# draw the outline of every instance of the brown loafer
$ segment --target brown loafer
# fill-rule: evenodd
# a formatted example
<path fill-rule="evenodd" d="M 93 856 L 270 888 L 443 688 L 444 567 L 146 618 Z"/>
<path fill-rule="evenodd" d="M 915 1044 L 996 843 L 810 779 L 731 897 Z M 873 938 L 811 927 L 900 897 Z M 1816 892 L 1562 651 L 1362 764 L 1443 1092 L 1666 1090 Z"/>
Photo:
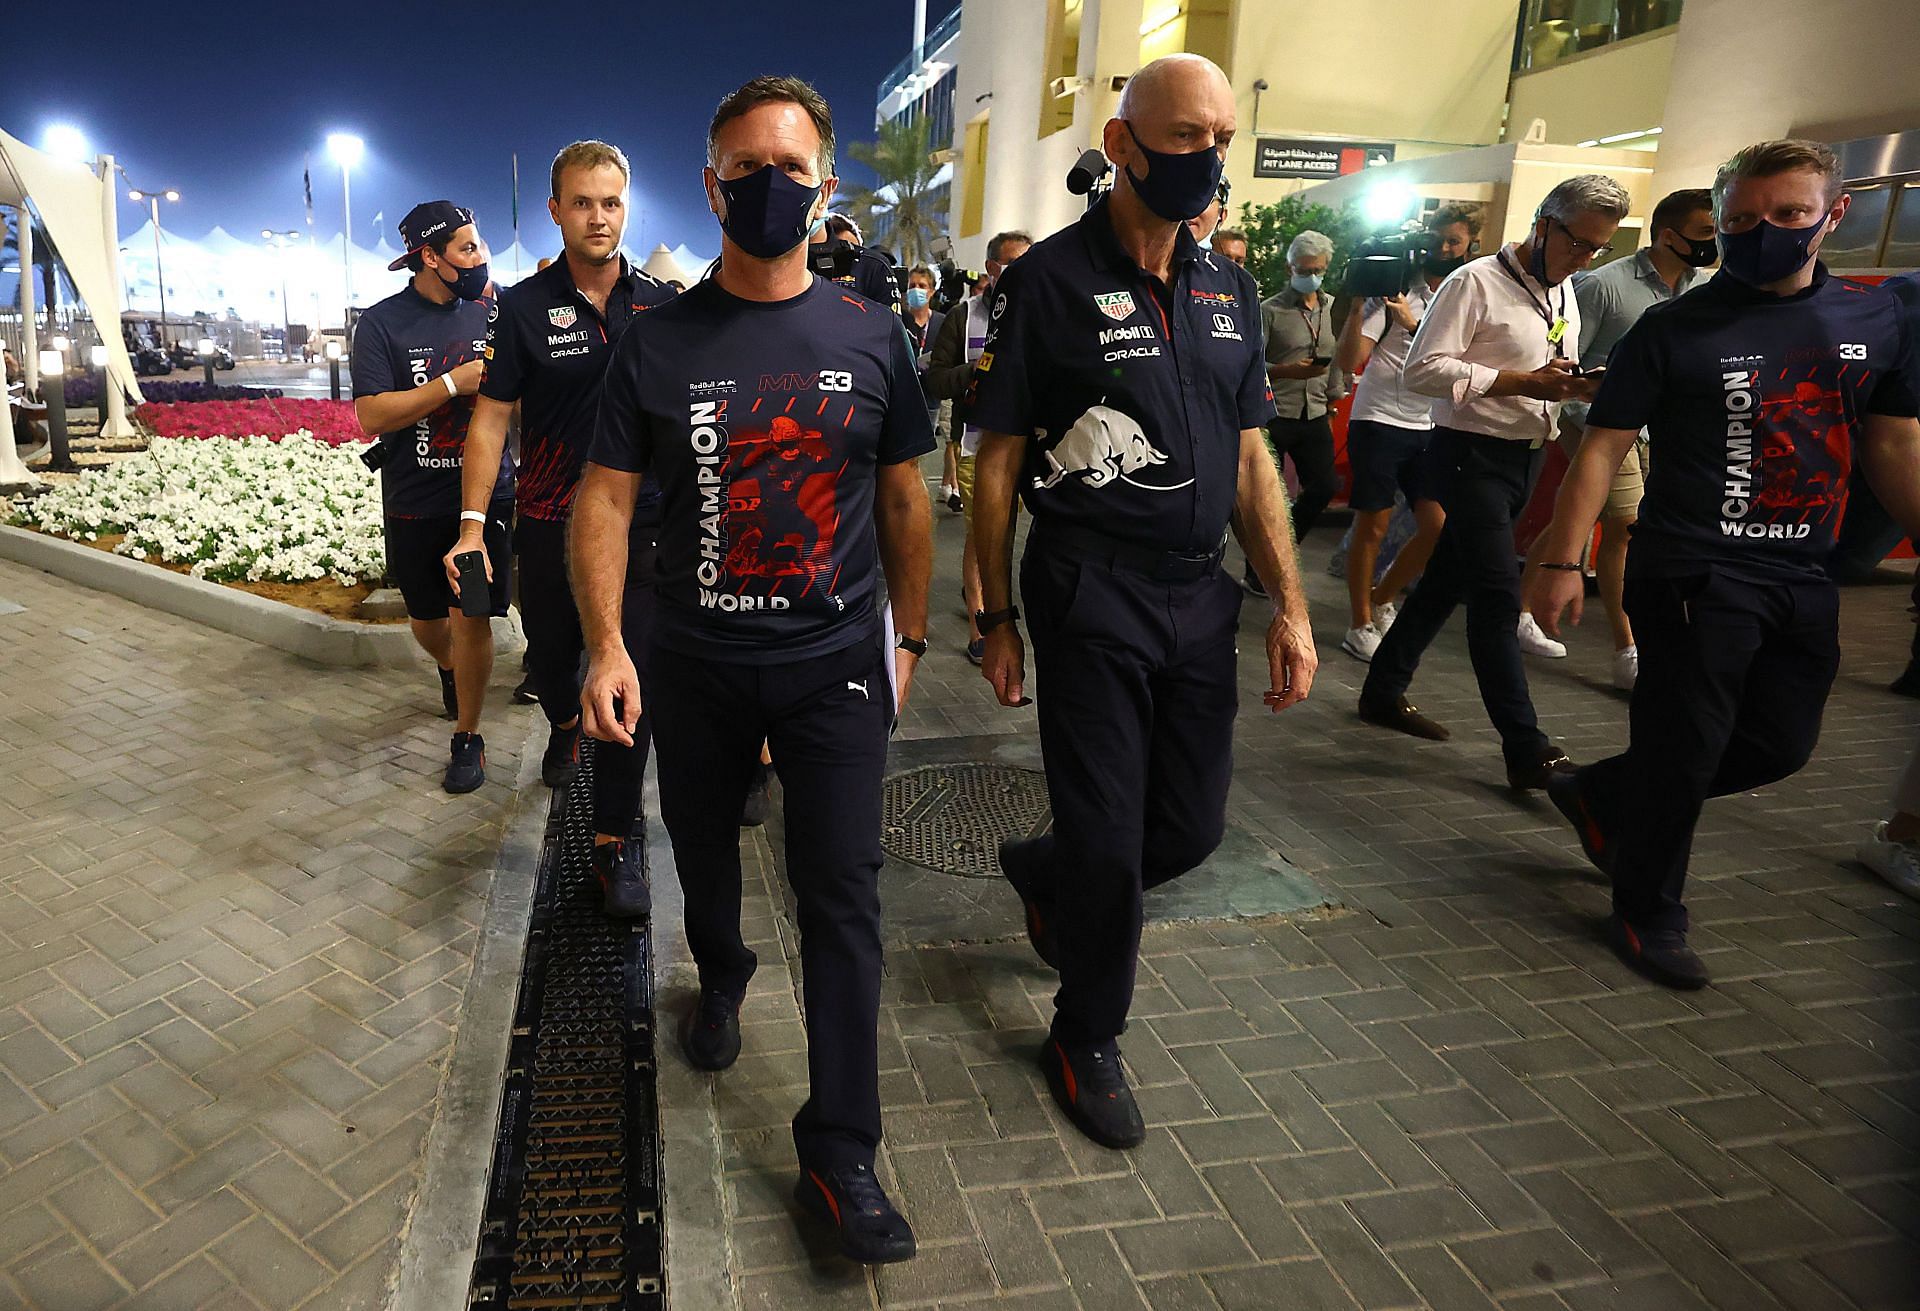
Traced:
<path fill-rule="evenodd" d="M 1507 782 L 1512 789 L 1520 791 L 1547 789 L 1550 781 L 1556 774 L 1573 770 L 1575 766 L 1570 757 L 1558 747 L 1548 744 L 1540 749 L 1537 759 L 1528 759 L 1517 762 L 1509 760 L 1506 767 Z"/>
<path fill-rule="evenodd" d="M 1373 701 L 1363 695 L 1358 704 L 1358 716 L 1365 722 L 1431 741 L 1447 741 L 1450 737 L 1450 730 L 1423 714 L 1402 695 L 1390 700 Z"/>

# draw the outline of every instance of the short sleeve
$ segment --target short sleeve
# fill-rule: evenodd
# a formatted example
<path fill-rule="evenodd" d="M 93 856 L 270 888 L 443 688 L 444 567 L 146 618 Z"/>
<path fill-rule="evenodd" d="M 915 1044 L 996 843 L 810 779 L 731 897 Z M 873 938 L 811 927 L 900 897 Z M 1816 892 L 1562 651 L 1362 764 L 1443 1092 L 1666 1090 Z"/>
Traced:
<path fill-rule="evenodd" d="M 527 367 L 520 334 L 514 326 L 514 317 L 505 305 L 503 295 L 494 303 L 489 319 L 482 380 L 479 389 L 479 394 L 493 400 L 510 403 L 520 399 L 524 389 Z"/>
<path fill-rule="evenodd" d="M 1029 437 L 1035 428 L 1035 407 L 1030 380 L 1034 359 L 1033 335 L 1028 326 L 1040 313 L 1040 307 L 1032 303 L 1040 288 L 1025 259 L 1008 267 L 997 282 L 991 301 L 982 303 L 990 321 L 983 352 L 974 367 L 967 410 L 969 422 L 983 430 Z M 1025 286 L 1035 280 L 1036 288 Z"/>
<path fill-rule="evenodd" d="M 355 327 L 350 362 L 352 394 L 355 399 L 396 391 L 389 335 L 380 317 L 370 314 L 362 317 Z"/>
<path fill-rule="evenodd" d="M 589 456 L 590 462 L 625 472 L 645 471 L 651 466 L 654 438 L 651 420 L 642 407 L 640 393 L 644 334 L 629 328 L 616 343 L 606 369 Z"/>
<path fill-rule="evenodd" d="M 1663 362 L 1667 353 L 1660 344 L 1658 323 L 1644 318 L 1627 331 L 1612 350 L 1597 394 L 1590 407 L 1586 420 L 1588 427 L 1635 431 L 1645 428 L 1661 403 L 1665 380 Z"/>
<path fill-rule="evenodd" d="M 1588 275 L 1577 279 L 1574 286 L 1574 299 L 1578 310 L 1579 326 L 1575 357 L 1583 366 L 1587 365 L 1593 347 L 1614 308 L 1615 300 L 1611 288 L 1611 280 L 1595 275 Z"/>
<path fill-rule="evenodd" d="M 902 325 L 889 334 L 888 399 L 876 456 L 881 464 L 893 464 L 912 459 L 933 450 L 935 445 L 932 424 L 922 390 L 911 344 Z"/>
<path fill-rule="evenodd" d="M 1382 340 L 1387 330 L 1386 310 L 1383 301 L 1379 298 L 1370 297 L 1364 301 L 1361 310 L 1362 317 L 1359 329 L 1361 335 L 1376 344 Z"/>

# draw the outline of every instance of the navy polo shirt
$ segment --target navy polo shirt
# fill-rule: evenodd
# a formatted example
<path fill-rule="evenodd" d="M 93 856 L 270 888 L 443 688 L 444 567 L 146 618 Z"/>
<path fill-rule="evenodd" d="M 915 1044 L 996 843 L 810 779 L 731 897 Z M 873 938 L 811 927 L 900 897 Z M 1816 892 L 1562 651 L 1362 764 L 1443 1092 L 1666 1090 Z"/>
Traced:
<path fill-rule="evenodd" d="M 633 267 L 621 256 L 620 274 L 610 291 L 604 316 L 576 286 L 565 257 L 502 292 L 488 331 L 481 395 L 506 403 L 520 402 L 522 435 L 517 507 L 520 516 L 558 522 L 567 519 L 593 436 L 603 376 L 614 345 L 636 313 L 672 299 L 673 289 Z M 643 485 L 636 507 L 636 522 L 650 522 L 657 515 L 658 489 L 650 482 Z"/>
<path fill-rule="evenodd" d="M 685 656 L 743 664 L 776 664 L 823 655 L 878 636 L 878 560 L 873 511 L 878 468 L 930 452 L 935 442 L 906 337 L 893 313 L 817 276 L 805 293 L 781 303 L 733 297 L 711 278 L 639 318 L 617 344 L 607 371 L 591 460 L 608 468 L 648 473 L 661 487 L 655 643 Z"/>
<path fill-rule="evenodd" d="M 410 281 L 403 289 L 369 307 L 354 325 L 351 364 L 353 398 L 416 389 L 482 356 L 492 302 L 458 300 L 439 305 L 418 293 Z M 389 457 L 380 471 L 384 515 L 393 518 L 455 517 L 460 511 L 464 444 L 474 406 L 472 396 L 450 396 L 427 415 L 404 428 L 381 435 Z M 514 495 L 514 467 L 504 450 L 493 496 L 503 498 Z"/>
<path fill-rule="evenodd" d="M 988 339 L 974 373 L 969 421 L 986 430 L 1029 437 L 1020 488 L 1037 521 L 1067 523 L 1153 549 L 1203 552 L 1215 549 L 1224 537 L 1237 495 L 1241 430 L 1263 426 L 1275 413 L 1264 364 L 1257 287 L 1250 273 L 1200 247 L 1184 224 L 1177 231 L 1170 286 L 1141 269 L 1117 242 L 1105 200 L 1073 225 L 1039 242 L 1001 275 L 993 295 Z"/>
<path fill-rule="evenodd" d="M 1650 308 L 1618 342 L 1588 416 L 1590 427 L 1648 431 L 1652 462 L 1628 557 L 1630 577 L 1686 576 L 1717 568 L 1756 583 L 1820 579 L 1843 513 L 1857 432 L 1867 415 L 1912 416 L 1916 403 L 1901 369 L 1908 344 L 1896 297 L 1881 289 L 1830 275 L 1822 264 L 1809 287 L 1785 298 L 1762 293 L 1722 272 L 1683 295 Z"/>

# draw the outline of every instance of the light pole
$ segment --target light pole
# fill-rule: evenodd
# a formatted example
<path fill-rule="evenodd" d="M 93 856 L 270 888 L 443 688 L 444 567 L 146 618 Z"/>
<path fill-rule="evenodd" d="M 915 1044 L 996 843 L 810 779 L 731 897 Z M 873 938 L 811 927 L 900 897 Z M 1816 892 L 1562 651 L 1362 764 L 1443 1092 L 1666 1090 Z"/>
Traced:
<path fill-rule="evenodd" d="M 163 351 L 167 349 L 167 316 L 161 246 L 161 232 L 158 206 L 161 199 L 177 203 L 180 199 L 180 192 L 171 188 L 160 191 L 148 191 L 132 187 L 128 193 L 130 199 L 136 202 L 146 202 L 149 206 L 151 223 L 153 228 L 156 269 L 156 280 L 159 288 L 160 328 L 160 346 Z"/>
<path fill-rule="evenodd" d="M 282 286 L 283 328 L 283 362 L 288 358 L 290 346 L 290 310 L 286 269 L 286 251 L 289 245 L 303 235 L 297 230 L 277 231 L 263 228 L 260 235 L 280 252 L 279 257 Z"/>
<path fill-rule="evenodd" d="M 342 236 L 346 299 L 343 311 L 343 330 L 349 323 L 352 297 L 351 252 L 350 238 L 351 218 L 350 193 L 350 170 L 364 155 L 365 143 L 360 137 L 346 133 L 333 133 L 327 137 L 327 146 L 330 156 L 340 165 L 343 191 L 343 229 Z"/>

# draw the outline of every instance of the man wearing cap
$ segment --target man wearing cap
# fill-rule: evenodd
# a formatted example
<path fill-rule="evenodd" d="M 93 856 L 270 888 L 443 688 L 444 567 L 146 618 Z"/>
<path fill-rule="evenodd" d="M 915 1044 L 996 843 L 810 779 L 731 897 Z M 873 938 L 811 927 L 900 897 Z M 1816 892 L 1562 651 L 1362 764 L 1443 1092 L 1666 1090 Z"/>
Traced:
<path fill-rule="evenodd" d="M 473 511 L 487 502 L 487 474 L 503 450 L 513 404 L 521 406 L 522 438 L 514 541 L 521 571 L 520 600 L 531 678 L 551 727 L 541 773 L 548 787 L 565 788 L 577 769 L 580 740 L 580 664 L 585 642 L 567 571 L 566 531 L 599 404 L 602 379 L 614 345 L 636 313 L 672 299 L 667 287 L 630 265 L 619 251 L 628 209 L 629 165 L 622 151 L 592 139 L 567 146 L 552 162 L 549 213 L 562 232 L 563 256 L 502 294 L 490 327 L 485 368 L 467 446 L 463 504 Z M 641 793 L 649 738 L 643 723 L 629 745 L 603 741 L 595 750 L 593 777 L 594 864 L 607 914 L 633 919 L 650 912 Z M 653 550 L 660 503 L 656 484 L 642 483 L 634 507 L 620 617 L 624 644 L 637 660 L 642 657 L 653 610 Z M 447 576 L 455 577 L 454 556 L 477 545 L 482 529 L 477 513 L 462 524 L 461 540 L 446 555 Z"/>
<path fill-rule="evenodd" d="M 493 655 L 489 618 L 464 616 L 441 560 L 462 529 L 462 456 L 481 372 L 491 299 L 486 250 L 470 211 L 443 200 L 416 205 L 400 223 L 405 252 L 389 268 L 413 270 L 405 288 L 368 309 L 355 325 L 351 362 L 355 415 L 364 433 L 378 439 L 368 461 L 381 475 L 388 576 L 402 593 L 416 639 L 439 665 L 444 707 L 456 722 L 443 788 L 451 793 L 471 792 L 484 782 L 484 743 L 477 729 Z M 502 617 L 508 611 L 509 531 L 514 483 L 513 466 L 503 453 L 485 470 L 483 495 L 471 513 L 490 579 L 489 613 Z"/>

